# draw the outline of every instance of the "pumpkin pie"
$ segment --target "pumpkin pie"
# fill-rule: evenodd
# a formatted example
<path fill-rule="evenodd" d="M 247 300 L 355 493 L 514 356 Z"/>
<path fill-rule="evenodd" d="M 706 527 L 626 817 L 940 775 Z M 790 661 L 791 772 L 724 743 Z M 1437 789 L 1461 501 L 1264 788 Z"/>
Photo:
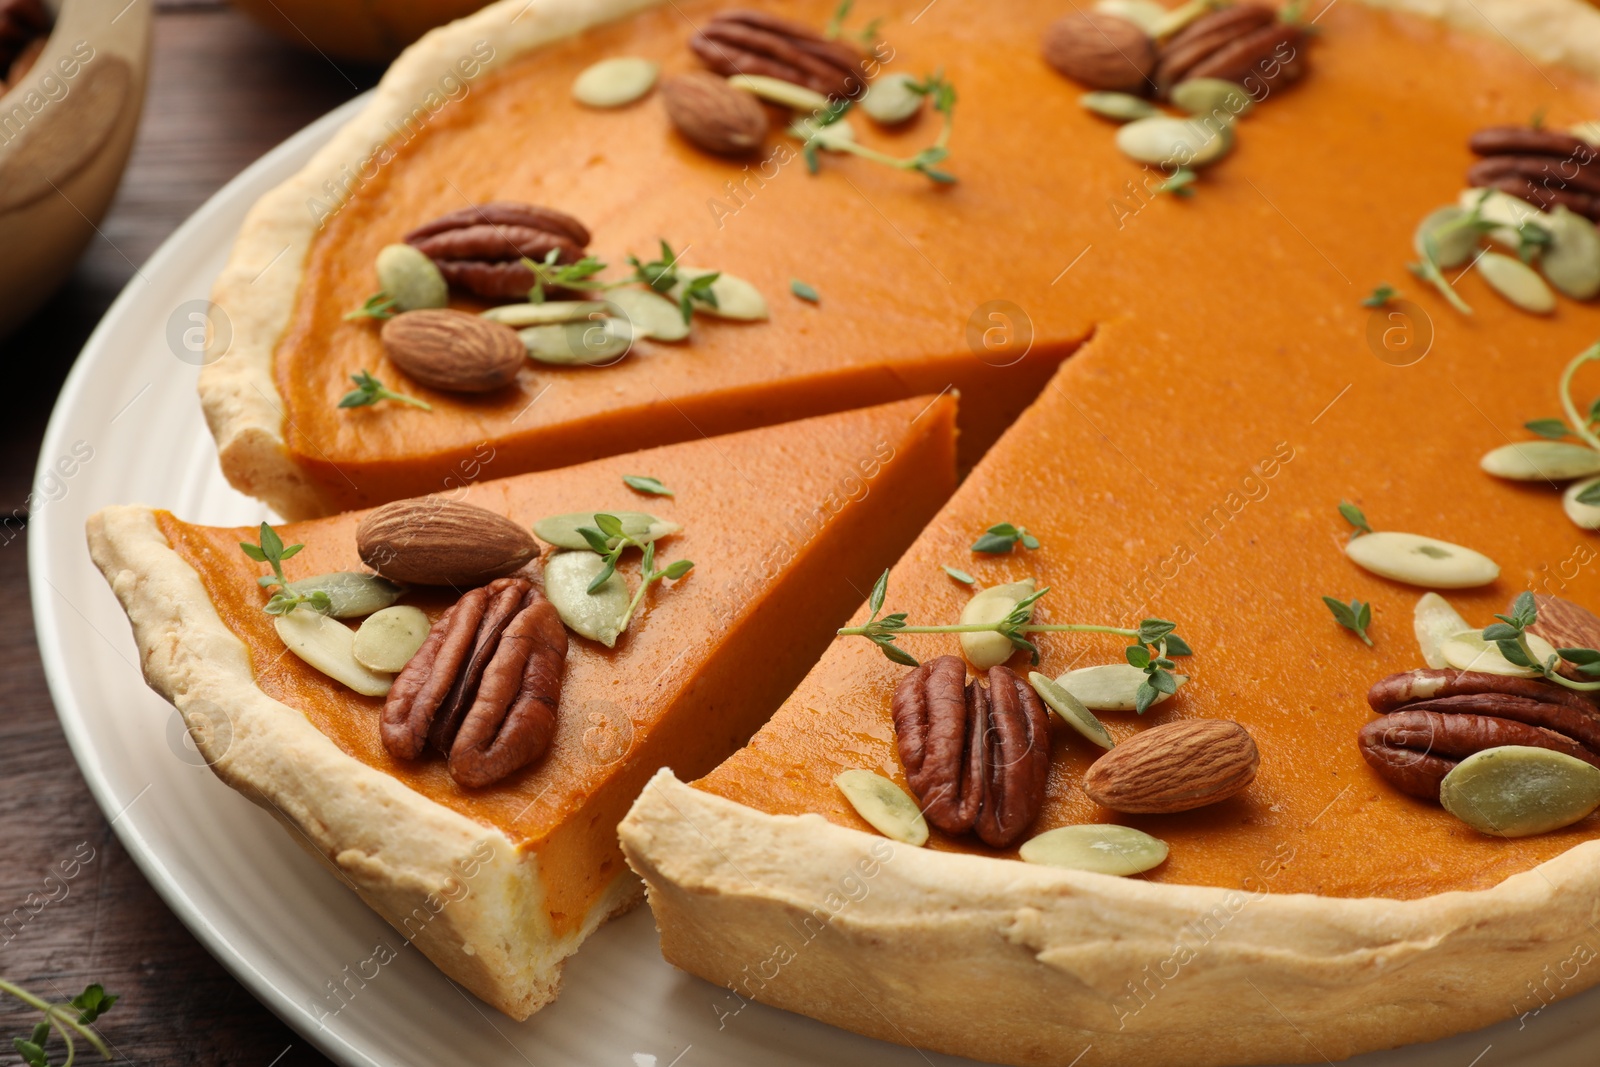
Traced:
<path fill-rule="evenodd" d="M 264 569 L 239 550 L 253 530 L 196 526 L 144 507 L 113 507 L 89 522 L 90 550 L 130 616 L 149 684 L 177 705 L 218 777 L 270 810 L 400 932 L 453 978 L 511 1016 L 524 1017 L 554 997 L 563 961 L 601 922 L 639 900 L 639 884 L 622 862 L 614 828 L 650 774 L 666 765 L 689 777 L 704 773 L 751 734 L 794 686 L 879 569 L 905 547 L 953 488 L 955 401 L 923 398 L 473 485 L 463 499 L 526 527 L 547 514 L 641 506 L 621 477 L 648 471 L 677 495 L 649 498 L 650 513 L 683 529 L 660 545 L 696 565 L 672 590 L 647 597 L 643 614 L 612 647 L 572 636 L 553 736 L 544 757 L 492 786 L 467 789 L 455 783 L 441 758 L 396 759 L 379 739 L 380 698 L 359 695 L 285 651 L 256 580 Z M 361 569 L 355 533 L 364 515 L 349 514 L 279 526 L 283 541 L 306 546 L 284 564 L 288 579 Z M 436 621 L 455 594 L 416 586 L 405 597 Z"/>

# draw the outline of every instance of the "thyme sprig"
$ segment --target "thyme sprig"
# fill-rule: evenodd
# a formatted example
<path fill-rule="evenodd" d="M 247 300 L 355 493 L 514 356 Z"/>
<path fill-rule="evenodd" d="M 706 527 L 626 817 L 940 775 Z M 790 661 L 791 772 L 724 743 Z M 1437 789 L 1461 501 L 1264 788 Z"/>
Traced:
<path fill-rule="evenodd" d="M 988 528 L 971 546 L 972 551 L 988 554 L 1003 554 L 1011 552 L 1018 543 L 1031 552 L 1041 547 L 1040 541 L 1024 527 L 1007 522 L 994 525 Z"/>
<path fill-rule="evenodd" d="M 367 298 L 360 307 L 342 316 L 347 321 L 356 321 L 367 318 L 383 321 L 393 318 L 400 310 L 396 299 L 386 291 L 380 290 Z"/>
<path fill-rule="evenodd" d="M 830 18 L 825 29 L 825 36 L 831 40 L 840 39 L 853 40 L 869 50 L 879 41 L 879 31 L 884 20 L 880 17 L 871 19 L 859 30 L 850 31 L 845 29 L 845 25 L 854 7 L 854 0 L 841 0 Z"/>
<path fill-rule="evenodd" d="M 1142 714 L 1159 696 L 1177 691 L 1174 656 L 1191 656 L 1192 648 L 1175 633 L 1176 622 L 1153 618 L 1142 619 L 1135 629 L 1096 624 L 1055 624 L 1030 622 L 1033 606 L 1051 590 L 1048 586 L 1019 601 L 1008 615 L 997 622 L 929 626 L 909 625 L 905 611 L 880 616 L 886 599 L 889 573 L 886 569 L 875 584 L 868 600 L 871 616 L 864 625 L 838 629 L 839 636 L 862 636 L 873 642 L 890 661 L 915 667 L 919 662 L 895 642 L 901 634 L 950 634 L 996 632 L 1007 638 L 1016 649 L 1029 651 L 1032 664 L 1039 664 L 1039 649 L 1026 635 L 1041 633 L 1092 633 L 1116 635 L 1134 640 L 1125 650 L 1125 660 L 1148 676 L 1138 689 L 1135 709 Z"/>
<path fill-rule="evenodd" d="M 341 397 L 337 406 L 342 409 L 373 405 L 385 399 L 413 406 L 425 411 L 432 411 L 431 405 L 417 398 L 390 390 L 379 380 L 366 369 L 362 369 L 359 373 L 352 375 L 351 379 L 357 387 Z"/>
<path fill-rule="evenodd" d="M 1370 648 L 1374 643 L 1367 631 L 1372 619 L 1371 603 L 1354 600 L 1347 604 L 1333 597 L 1324 595 L 1322 599 L 1340 626 L 1349 630 L 1357 636 Z"/>
<path fill-rule="evenodd" d="M 666 239 L 660 239 L 660 258 L 646 262 L 631 254 L 626 258 L 633 271 L 629 276 L 608 281 L 598 277 L 609 266 L 591 255 L 570 264 L 557 263 L 558 249 L 549 250 L 542 262 L 524 256 L 522 263 L 535 275 L 535 282 L 528 292 L 528 303 L 545 303 L 548 289 L 564 289 L 587 293 L 600 292 L 631 285 L 642 285 L 661 295 L 668 295 L 683 280 L 684 284 L 678 302 L 684 322 L 688 323 L 696 306 L 719 307 L 713 286 L 721 272 L 708 272 L 685 279 L 678 266 L 681 253 L 674 252 Z"/>
<path fill-rule="evenodd" d="M 545 303 L 548 288 L 588 291 L 593 289 L 614 287 L 595 282 L 595 277 L 608 266 L 596 257 L 587 255 L 572 264 L 561 264 L 557 262 L 560 252 L 560 248 L 551 248 L 540 262 L 527 257 L 522 258 L 522 264 L 534 273 L 535 281 L 528 294 L 528 303 Z"/>
<path fill-rule="evenodd" d="M 630 547 L 640 548 L 643 553 L 645 579 L 628 610 L 628 617 L 642 596 L 644 586 L 661 577 L 677 579 L 695 565 L 689 561 L 677 561 L 652 576 L 655 553 L 653 541 L 641 541 L 627 534 L 620 519 L 614 515 L 606 513 L 596 513 L 594 527 L 579 527 L 577 531 L 585 540 L 590 548 L 604 559 L 605 565 L 585 590 L 592 595 L 611 577 L 622 554 Z"/>
<path fill-rule="evenodd" d="M 1569 689 L 1580 691 L 1600 690 L 1600 680 L 1583 681 L 1567 678 L 1557 670 L 1563 660 L 1573 665 L 1579 674 L 1591 679 L 1600 678 L 1600 650 L 1588 648 L 1561 648 L 1541 662 L 1528 644 L 1527 631 L 1538 619 L 1537 603 L 1532 591 L 1524 591 L 1514 600 L 1510 613 L 1494 616 L 1500 621 L 1482 630 L 1482 638 L 1487 642 L 1493 642 L 1503 657 L 1516 665 L 1539 671 L 1546 679 Z"/>
<path fill-rule="evenodd" d="M 892 168 L 920 173 L 937 183 L 950 184 L 957 182 L 956 176 L 937 167 L 949 156 L 949 142 L 953 128 L 953 114 L 957 96 L 954 88 L 939 71 L 919 81 L 907 83 L 907 89 L 930 100 L 933 108 L 944 120 L 933 144 L 909 157 L 899 158 L 858 143 L 854 140 L 828 134 L 828 128 L 841 120 L 849 112 L 852 101 L 836 100 L 809 116 L 791 124 L 787 132 L 802 141 L 802 155 L 810 172 L 814 174 L 820 170 L 820 152 L 822 148 L 852 154 Z"/>
<path fill-rule="evenodd" d="M 265 589 L 278 588 L 263 608 L 270 615 L 286 615 L 303 603 L 313 610 L 325 614 L 331 610 L 331 599 L 327 591 L 317 590 L 307 594 L 289 592 L 289 584 L 283 572 L 282 561 L 292 557 L 304 548 L 303 543 L 285 546 L 279 534 L 267 522 L 262 522 L 259 531 L 259 544 L 239 542 L 241 550 L 253 561 L 270 564 L 273 574 L 257 578 L 258 585 Z"/>
<path fill-rule="evenodd" d="M 1361 301 L 1362 306 L 1375 309 L 1386 307 L 1399 296 L 1398 290 L 1387 283 L 1380 283 L 1370 295 Z"/>
<path fill-rule="evenodd" d="M 655 570 L 655 543 L 651 541 L 644 546 L 641 564 L 641 581 L 621 619 L 618 629 L 624 631 L 651 584 L 663 579 L 675 581 L 687 574 L 695 566 L 692 561 L 678 560 L 659 570 Z M 592 586 L 590 592 L 595 591 Z"/>
<path fill-rule="evenodd" d="M 1456 291 L 1444 274 L 1440 262 L 1440 241 L 1463 231 L 1470 232 L 1475 240 L 1495 231 L 1508 228 L 1502 223 L 1485 218 L 1481 212 L 1494 190 L 1484 190 L 1469 209 L 1455 219 L 1420 234 L 1422 260 L 1406 265 L 1413 274 L 1432 285 L 1462 314 L 1472 314 L 1472 309 Z M 1553 239 L 1552 232 L 1529 219 L 1516 227 L 1518 257 L 1525 263 L 1531 262 Z"/>
<path fill-rule="evenodd" d="M 51 1003 L 4 979 L 0 979 L 0 991 L 42 1012 L 44 1017 L 35 1025 L 29 1037 L 13 1037 L 12 1045 L 28 1067 L 52 1067 L 47 1047 L 52 1031 L 60 1034 L 66 1047 L 66 1055 L 60 1067 L 72 1067 L 76 1057 L 76 1037 L 81 1037 L 107 1060 L 112 1059 L 112 1053 L 102 1038 L 90 1027 L 117 1002 L 119 996 L 107 993 L 99 983 L 91 984 L 67 1003 Z"/>

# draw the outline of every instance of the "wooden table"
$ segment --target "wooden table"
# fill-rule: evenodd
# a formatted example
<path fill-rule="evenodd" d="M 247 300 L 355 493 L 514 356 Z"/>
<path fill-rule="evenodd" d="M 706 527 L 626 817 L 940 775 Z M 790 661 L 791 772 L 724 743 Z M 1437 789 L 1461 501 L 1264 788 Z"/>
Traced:
<path fill-rule="evenodd" d="M 0 433 L 0 659 L 0 975 L 46 997 L 67 999 L 93 980 L 123 997 L 101 1025 L 120 1062 L 295 1067 L 329 1062 L 274 1017 L 210 957 L 160 900 L 116 840 L 78 773 L 50 703 L 36 644 L 27 587 L 25 501 L 49 411 L 70 364 L 110 302 L 165 237 L 223 183 L 286 136 L 375 82 L 379 71 L 338 65 L 278 42 L 220 3 L 158 1 L 150 88 L 137 145 L 111 212 L 67 287 L 13 337 L 0 343 L 0 365 L 15 376 Z M 0 997 L 0 1065 L 16 1062 L 10 1038 L 29 1033 L 36 1015 Z M 91 857 L 72 881 L 46 880 L 62 862 Z"/>

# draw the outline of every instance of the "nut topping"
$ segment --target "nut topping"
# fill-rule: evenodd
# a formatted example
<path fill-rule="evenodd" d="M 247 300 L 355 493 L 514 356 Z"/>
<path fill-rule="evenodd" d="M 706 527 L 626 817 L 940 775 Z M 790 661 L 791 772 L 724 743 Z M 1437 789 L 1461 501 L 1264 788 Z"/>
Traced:
<path fill-rule="evenodd" d="M 431 257 L 452 287 L 492 300 L 523 300 L 535 282 L 534 273 L 520 262 L 524 256 L 541 262 L 555 249 L 558 263 L 570 263 L 582 258 L 591 235 L 577 219 L 553 209 L 516 202 L 492 202 L 452 212 L 406 234 L 403 240 Z"/>
<path fill-rule="evenodd" d="M 854 96 L 862 86 L 861 56 L 845 42 L 829 39 L 804 24 L 764 12 L 749 10 L 730 10 L 719 13 L 689 40 L 689 47 L 712 70 L 726 77 L 738 74 L 769 76 L 803 86 L 827 96 Z"/>
<path fill-rule="evenodd" d="M 1132 814 L 1160 814 L 1181 812 L 1219 802 L 1241 792 L 1255 777 L 1260 757 L 1252 736 L 1239 724 L 1226 720 L 1192 719 L 1177 721 L 1150 728 L 1121 743 L 1101 757 L 1091 766 L 1083 782 L 1084 791 L 1096 802 L 1117 812 Z"/>
<path fill-rule="evenodd" d="M 1559 131 L 1513 126 L 1493 126 L 1478 131 L 1469 139 L 1469 148 L 1482 158 L 1466 172 L 1469 186 L 1499 190 L 1546 211 L 1560 205 L 1591 220 L 1600 220 L 1600 149 L 1576 136 Z"/>
<path fill-rule="evenodd" d="M 511 383 L 527 359 L 526 348 L 516 332 L 506 325 L 463 312 L 444 308 L 407 311 L 385 322 L 380 335 L 385 355 L 403 372 L 420 383 L 444 391 L 468 393 L 490 392 Z"/>
<path fill-rule="evenodd" d="M 537 554 L 537 544 L 526 529 L 504 516 L 473 505 L 444 498 L 417 498 L 390 503 L 369 513 L 358 525 L 355 536 L 361 560 L 387 579 L 425 585 L 471 586 L 515 572 Z"/>
<path fill-rule="evenodd" d="M 386 750 L 397 759 L 418 759 L 429 747 L 447 756 L 451 777 L 465 788 L 493 784 L 542 756 L 554 731 L 567 647 L 567 635 L 550 603 L 525 579 L 503 578 L 467 593 L 434 623 L 426 641 L 395 680 L 381 714 L 381 736 Z"/>
<path fill-rule="evenodd" d="M 729 84 L 725 78 L 705 72 L 695 71 L 666 80 L 661 86 L 660 92 L 670 119 L 684 137 L 706 151 L 722 155 L 741 155 L 750 153 L 760 147 L 768 128 L 766 113 L 753 95 Z"/>
<path fill-rule="evenodd" d="M 998 849 L 1010 845 L 1026 830 L 1043 804 L 1050 752 L 1047 715 L 1035 692 L 1005 666 L 989 670 L 989 687 L 976 680 L 966 685 L 966 667 L 958 657 L 945 655 L 921 665 L 904 676 L 896 687 L 891 704 L 899 754 L 907 772 L 907 781 L 921 803 L 927 821 L 947 834 L 973 831 L 987 844 Z"/>
<path fill-rule="evenodd" d="M 1125 18 L 1101 12 L 1079 12 L 1061 17 L 1047 28 L 1042 43 L 1043 57 L 1058 72 L 1091 89 L 1139 94 L 1144 91 L 1157 59 L 1156 45 L 1144 29 Z"/>
<path fill-rule="evenodd" d="M 1600 649 L 1600 616 L 1568 600 L 1547 594 L 1534 594 L 1538 619 L 1528 628 L 1528 632 L 1543 638 L 1557 649 Z M 1559 668 L 1561 674 L 1574 678 L 1586 678 L 1571 665 L 1564 662 Z"/>
<path fill-rule="evenodd" d="M 1181 81 L 1198 78 L 1214 78 L 1242 84 L 1253 97 L 1264 86 L 1297 81 L 1305 68 L 1296 48 L 1305 35 L 1298 26 L 1279 22 L 1276 10 L 1262 3 L 1242 3 L 1204 15 L 1173 36 L 1162 48 L 1154 76 L 1158 91 L 1165 96 Z"/>

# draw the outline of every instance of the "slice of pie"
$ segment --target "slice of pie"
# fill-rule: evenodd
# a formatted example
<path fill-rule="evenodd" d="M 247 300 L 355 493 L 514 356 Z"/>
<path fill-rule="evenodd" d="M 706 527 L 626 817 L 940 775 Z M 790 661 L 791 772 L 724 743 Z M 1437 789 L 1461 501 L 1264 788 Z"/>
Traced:
<path fill-rule="evenodd" d="M 562 962 L 603 920 L 637 902 L 640 884 L 623 865 L 614 828 L 650 774 L 663 765 L 695 777 L 744 741 L 791 690 L 880 568 L 904 548 L 954 487 L 954 400 L 929 397 L 651 450 L 568 468 L 482 483 L 454 497 L 527 527 L 543 517 L 575 512 L 642 510 L 683 529 L 660 543 L 663 559 L 693 559 L 695 567 L 669 591 L 655 590 L 613 648 L 571 634 L 553 734 L 543 757 L 491 787 L 463 788 L 440 757 L 396 759 L 380 738 L 380 698 L 359 695 L 287 652 L 256 579 L 266 570 L 238 547 L 258 536 L 251 530 L 201 527 L 140 506 L 98 512 L 88 527 L 91 552 L 129 614 L 150 685 L 178 705 L 217 775 L 283 820 L 379 913 L 453 978 L 508 1014 L 523 1018 L 555 996 Z M 288 580 L 361 568 L 356 537 L 362 513 L 279 526 L 282 542 L 306 546 L 284 563 Z M 413 587 L 403 597 L 437 621 L 459 591 Z M 641 497 L 621 480 L 638 474 L 657 479 L 676 495 Z M 620 567 L 636 589 L 635 552 Z"/>

